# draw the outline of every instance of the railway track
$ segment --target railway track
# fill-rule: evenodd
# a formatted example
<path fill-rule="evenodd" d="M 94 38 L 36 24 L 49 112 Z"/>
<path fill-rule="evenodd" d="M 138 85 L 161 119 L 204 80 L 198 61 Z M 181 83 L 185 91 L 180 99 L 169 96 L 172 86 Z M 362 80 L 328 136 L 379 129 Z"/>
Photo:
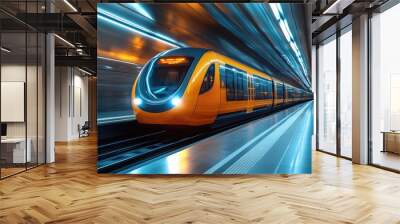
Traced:
<path fill-rule="evenodd" d="M 134 167 L 138 167 L 146 161 L 177 151 L 184 147 L 211 136 L 265 116 L 288 107 L 284 107 L 265 113 L 259 113 L 258 115 L 242 119 L 238 122 L 221 125 L 213 128 L 200 130 L 201 131 L 191 130 L 178 131 L 164 130 L 158 131 L 141 136 L 126 139 L 102 145 L 100 145 L 98 151 L 99 150 L 97 167 L 98 173 L 118 173 L 123 170 Z"/>

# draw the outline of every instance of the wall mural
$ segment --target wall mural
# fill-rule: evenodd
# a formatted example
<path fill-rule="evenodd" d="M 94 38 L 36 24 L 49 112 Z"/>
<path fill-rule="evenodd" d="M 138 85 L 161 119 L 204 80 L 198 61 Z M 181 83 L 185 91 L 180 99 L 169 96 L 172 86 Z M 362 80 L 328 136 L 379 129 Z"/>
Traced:
<path fill-rule="evenodd" d="M 166 4 L 144 3 L 98 3 L 98 81 L 98 159 L 97 168 L 99 173 L 132 174 L 294 174 L 311 172 L 311 139 L 313 132 L 313 94 L 311 90 L 310 58 L 311 54 L 311 11 L 307 4 L 254 3 L 170 3 Z"/>

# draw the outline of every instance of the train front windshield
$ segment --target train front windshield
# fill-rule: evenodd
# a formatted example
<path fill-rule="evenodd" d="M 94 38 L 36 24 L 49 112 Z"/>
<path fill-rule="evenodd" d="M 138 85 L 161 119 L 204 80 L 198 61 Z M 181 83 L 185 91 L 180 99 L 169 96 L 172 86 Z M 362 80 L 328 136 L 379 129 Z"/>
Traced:
<path fill-rule="evenodd" d="M 158 60 L 152 70 L 149 79 L 148 86 L 152 96 L 158 99 L 166 98 L 175 92 L 181 85 L 189 69 L 192 59 L 185 57 L 166 57 L 158 59 Z"/>

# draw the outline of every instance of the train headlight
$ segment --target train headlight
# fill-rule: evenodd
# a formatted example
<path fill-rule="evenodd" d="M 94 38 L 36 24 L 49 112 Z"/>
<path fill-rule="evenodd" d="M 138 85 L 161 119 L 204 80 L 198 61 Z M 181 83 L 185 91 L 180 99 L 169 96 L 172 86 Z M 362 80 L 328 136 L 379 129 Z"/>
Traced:
<path fill-rule="evenodd" d="M 171 101 L 171 103 L 175 106 L 179 106 L 181 103 L 181 99 L 178 97 L 174 97 Z"/>
<path fill-rule="evenodd" d="M 134 101 L 133 101 L 136 106 L 138 106 L 142 104 L 142 99 L 138 98 L 135 98 Z"/>

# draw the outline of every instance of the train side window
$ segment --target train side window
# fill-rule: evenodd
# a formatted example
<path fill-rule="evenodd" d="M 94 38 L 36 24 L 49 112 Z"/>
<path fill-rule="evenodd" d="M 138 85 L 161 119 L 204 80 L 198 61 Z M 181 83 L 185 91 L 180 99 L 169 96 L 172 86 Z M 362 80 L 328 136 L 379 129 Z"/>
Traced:
<path fill-rule="evenodd" d="M 270 94 L 271 94 L 272 97 L 271 86 L 271 81 L 257 76 L 254 76 L 254 83 L 255 99 L 257 100 L 268 99 Z"/>
<path fill-rule="evenodd" d="M 238 69 L 236 69 L 236 73 L 238 78 L 238 91 L 237 100 L 247 100 L 247 77 L 245 77 L 246 72 L 242 70 Z"/>
<path fill-rule="evenodd" d="M 224 72 L 226 93 L 226 99 L 229 101 L 243 100 L 247 100 L 248 98 L 248 80 L 247 73 L 243 70 L 234 67 L 226 64 L 224 67 L 225 67 Z"/>
<path fill-rule="evenodd" d="M 242 72 L 241 74 L 242 78 L 243 92 L 243 98 L 241 99 L 246 100 L 248 99 L 248 90 L 247 81 L 248 83 L 247 78 L 247 74 L 246 72 Z"/>
<path fill-rule="evenodd" d="M 263 80 L 259 78 L 258 81 L 258 99 L 263 99 Z"/>
<path fill-rule="evenodd" d="M 267 80 L 267 81 L 266 85 L 267 84 L 266 88 L 267 94 L 266 98 L 268 99 L 272 99 L 273 98 L 272 87 L 272 80 Z"/>
<path fill-rule="evenodd" d="M 260 81 L 259 96 L 260 99 L 264 99 L 264 92 L 265 80 L 261 78 Z"/>
<path fill-rule="evenodd" d="M 260 99 L 260 85 L 259 78 L 255 76 L 254 82 L 255 98 L 256 100 Z"/>
<path fill-rule="evenodd" d="M 282 84 L 277 84 L 277 97 L 278 99 L 282 99 L 283 97 L 283 88 Z"/>
<path fill-rule="evenodd" d="M 253 76 L 253 83 L 254 95 L 254 99 L 258 99 L 258 94 L 259 84 L 257 76 Z"/>
<path fill-rule="evenodd" d="M 235 96 L 235 100 L 240 100 L 240 78 L 239 74 L 235 68 L 235 94 L 236 92 Z"/>
<path fill-rule="evenodd" d="M 245 93 L 244 89 L 245 89 L 244 81 L 243 81 L 244 79 L 243 72 L 239 72 L 238 74 L 240 78 L 240 81 L 241 85 L 240 83 L 241 89 L 241 100 L 244 100 L 245 98 Z"/>
<path fill-rule="evenodd" d="M 200 91 L 200 94 L 204 93 L 211 89 L 214 83 L 215 75 L 215 66 L 213 63 L 208 69 L 204 78 L 203 81 Z"/>
<path fill-rule="evenodd" d="M 260 79 L 256 76 L 254 76 L 254 85 L 255 95 L 255 99 L 257 100 L 261 99 L 261 84 Z"/>
<path fill-rule="evenodd" d="M 269 97 L 268 98 L 269 92 L 268 93 L 269 89 L 268 91 L 269 80 L 265 80 L 264 91 L 264 99 L 268 99 Z"/>
<path fill-rule="evenodd" d="M 248 81 L 247 80 L 248 76 L 247 78 L 247 73 L 245 72 L 242 73 L 243 81 L 243 99 L 246 100 L 249 98 L 249 90 L 247 84 Z"/>
<path fill-rule="evenodd" d="M 232 100 L 237 100 L 238 98 L 238 78 L 237 74 L 236 69 L 233 68 L 232 74 L 234 82 L 233 88 L 234 94 L 234 99 Z"/>
<path fill-rule="evenodd" d="M 225 70 L 226 70 L 224 65 L 220 64 L 219 68 L 220 78 L 220 82 L 221 88 L 226 88 L 226 79 Z"/>
<path fill-rule="evenodd" d="M 242 76 L 240 71 L 236 71 L 237 85 L 237 95 L 236 100 L 242 100 L 243 98 L 243 91 L 242 80 Z"/>
<path fill-rule="evenodd" d="M 231 67 L 226 66 L 225 70 L 226 82 L 226 96 L 228 101 L 235 100 L 235 89 L 234 82 L 234 73 Z"/>
<path fill-rule="evenodd" d="M 267 99 L 268 94 L 267 89 L 267 80 L 263 79 L 263 99 Z"/>

